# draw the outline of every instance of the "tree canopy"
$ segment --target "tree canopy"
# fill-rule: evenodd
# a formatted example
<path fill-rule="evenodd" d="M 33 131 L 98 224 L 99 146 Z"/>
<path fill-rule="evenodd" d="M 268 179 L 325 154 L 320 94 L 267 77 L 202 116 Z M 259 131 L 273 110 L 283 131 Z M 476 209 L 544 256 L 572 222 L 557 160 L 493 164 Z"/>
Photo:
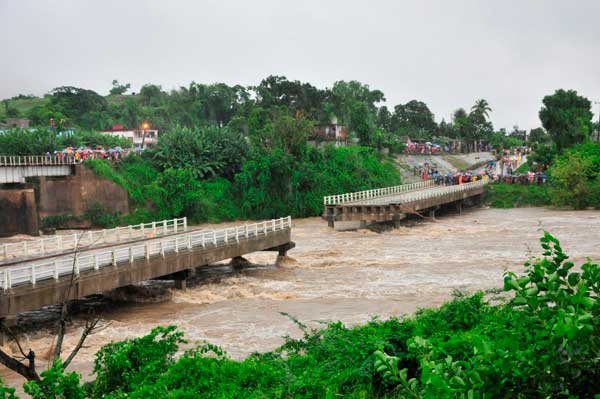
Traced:
<path fill-rule="evenodd" d="M 578 95 L 575 90 L 567 90 L 559 89 L 554 94 L 543 97 L 543 105 L 539 113 L 539 116 L 543 126 L 550 136 L 556 145 L 559 151 L 563 149 L 584 141 L 589 135 L 592 129 L 592 120 L 591 103 L 587 98 Z"/>

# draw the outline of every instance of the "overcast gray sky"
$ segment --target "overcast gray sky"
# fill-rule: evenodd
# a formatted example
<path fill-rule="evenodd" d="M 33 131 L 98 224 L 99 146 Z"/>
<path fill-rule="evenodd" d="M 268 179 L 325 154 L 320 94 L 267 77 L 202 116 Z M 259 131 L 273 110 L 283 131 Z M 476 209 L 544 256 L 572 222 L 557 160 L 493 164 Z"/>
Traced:
<path fill-rule="evenodd" d="M 358 80 L 384 92 L 389 106 L 415 99 L 426 101 L 438 120 L 450 118 L 452 111 L 459 107 L 470 107 L 478 97 L 487 99 L 493 108 L 492 119 L 496 127 L 511 129 L 514 124 L 528 129 L 539 125 L 538 114 L 542 97 L 558 88 L 573 89 L 593 100 L 600 100 L 600 0 L 552 1 L 480 0 L 396 1 L 314 0 L 293 1 L 279 0 L 54 0 L 0 0 L 0 99 L 23 93 L 41 95 L 57 86 L 68 85 L 89 88 L 105 95 L 113 79 L 131 83 L 135 92 L 144 83 L 156 83 L 169 90 L 193 81 L 205 83 L 255 84 L 272 73 L 308 82 L 320 87 L 330 86 L 337 80 Z"/>

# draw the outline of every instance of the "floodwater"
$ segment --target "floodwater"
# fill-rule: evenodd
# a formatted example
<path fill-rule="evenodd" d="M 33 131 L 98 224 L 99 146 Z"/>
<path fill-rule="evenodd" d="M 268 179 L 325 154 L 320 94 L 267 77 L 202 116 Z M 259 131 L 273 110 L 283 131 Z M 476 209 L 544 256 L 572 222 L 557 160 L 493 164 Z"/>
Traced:
<path fill-rule="evenodd" d="M 600 211 L 566 211 L 537 208 L 517 209 L 470 209 L 461 214 L 444 214 L 439 219 L 380 233 L 364 230 L 349 232 L 337 232 L 327 227 L 326 222 L 319 218 L 294 220 L 293 239 L 298 246 L 285 258 L 277 260 L 275 253 L 256 253 L 247 257 L 255 266 L 235 273 L 225 265 L 207 267 L 203 284 L 184 291 L 175 291 L 170 301 L 158 304 L 126 305 L 103 311 L 99 330 L 88 338 L 86 345 L 70 368 L 81 372 L 85 377 L 92 371 L 94 354 L 101 346 L 111 341 L 143 335 L 158 325 L 176 324 L 191 341 L 208 341 L 223 347 L 233 358 L 241 358 L 254 351 L 266 351 L 278 347 L 286 335 L 299 336 L 300 332 L 292 321 L 280 313 L 284 312 L 310 325 L 340 320 L 350 325 L 365 322 L 374 317 L 385 318 L 410 314 L 419 308 L 437 306 L 449 299 L 454 290 L 472 291 L 501 287 L 504 270 L 519 271 L 528 257 L 540 254 L 539 240 L 544 228 L 560 239 L 563 248 L 578 265 L 588 257 L 600 261 Z M 43 358 L 45 349 L 51 346 L 52 338 L 46 330 L 22 336 L 24 348 L 32 347 Z M 67 352 L 76 344 L 83 321 L 75 320 L 69 331 L 64 347 Z M 4 369 L 0 374 L 13 386 L 19 385 L 20 379 Z"/>

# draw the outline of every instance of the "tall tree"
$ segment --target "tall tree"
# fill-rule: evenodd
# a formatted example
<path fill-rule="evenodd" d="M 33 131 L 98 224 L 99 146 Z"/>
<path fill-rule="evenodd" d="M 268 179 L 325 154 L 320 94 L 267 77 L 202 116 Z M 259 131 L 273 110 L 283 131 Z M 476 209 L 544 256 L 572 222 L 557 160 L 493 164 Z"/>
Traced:
<path fill-rule="evenodd" d="M 538 128 L 531 129 L 528 136 L 528 142 L 531 144 L 536 143 L 540 144 L 541 143 L 547 143 L 550 138 L 548 134 L 546 132 L 542 127 L 536 127 Z"/>
<path fill-rule="evenodd" d="M 465 140 L 469 137 L 471 128 L 469 119 L 469 115 L 464 108 L 460 108 L 453 112 L 453 130 L 455 133 L 456 138 Z"/>
<path fill-rule="evenodd" d="M 415 134 L 429 138 L 433 136 L 437 130 L 437 125 L 435 122 L 433 113 L 432 113 L 424 102 L 415 100 L 412 100 L 403 105 L 401 104 L 394 106 L 394 113 L 392 117 L 392 129 L 396 131 L 402 131 L 414 136 Z"/>
<path fill-rule="evenodd" d="M 327 91 L 318 89 L 310 84 L 301 82 L 297 80 L 291 81 L 284 76 L 275 76 L 271 75 L 261 81 L 259 85 L 251 88 L 256 94 L 257 104 L 266 109 L 275 108 L 283 106 L 287 107 L 294 113 L 302 113 L 308 117 L 318 121 L 325 121 L 327 117 L 324 112 L 323 103 L 329 95 Z"/>
<path fill-rule="evenodd" d="M 116 78 L 112 82 L 112 87 L 110 90 L 110 95 L 122 95 L 126 93 L 131 87 L 131 84 L 127 83 L 128 84 L 120 84 Z"/>
<path fill-rule="evenodd" d="M 392 115 L 386 106 L 383 106 L 378 109 L 377 122 L 378 127 L 386 131 L 391 131 L 392 129 L 391 118 L 392 120 Z"/>
<path fill-rule="evenodd" d="M 64 86 L 52 90 L 48 108 L 53 111 L 62 113 L 74 123 L 83 127 L 102 128 L 104 123 L 99 118 L 108 116 L 102 114 L 107 111 L 107 100 L 94 91 L 75 87 Z M 93 122 L 93 126 L 87 125 Z"/>
<path fill-rule="evenodd" d="M 377 113 L 378 109 L 377 104 L 385 100 L 384 94 L 378 90 L 371 90 L 369 86 L 356 81 L 336 81 L 332 87 L 329 101 L 331 112 L 340 119 L 342 123 L 348 125 L 350 131 L 355 134 L 363 145 L 370 145 L 374 138 L 377 121 Z"/>
<path fill-rule="evenodd" d="M 486 119 L 489 117 L 489 112 L 493 111 L 492 110 L 487 100 L 483 99 L 478 99 L 475 103 L 471 109 L 471 112 L 474 113 L 478 114 L 482 116 Z"/>
<path fill-rule="evenodd" d="M 575 90 L 568 90 L 558 89 L 554 94 L 543 97 L 543 105 L 539 113 L 542 124 L 556 145 L 559 151 L 581 142 L 588 138 L 592 128 L 592 118 L 591 103 L 587 98 L 578 95 Z"/>

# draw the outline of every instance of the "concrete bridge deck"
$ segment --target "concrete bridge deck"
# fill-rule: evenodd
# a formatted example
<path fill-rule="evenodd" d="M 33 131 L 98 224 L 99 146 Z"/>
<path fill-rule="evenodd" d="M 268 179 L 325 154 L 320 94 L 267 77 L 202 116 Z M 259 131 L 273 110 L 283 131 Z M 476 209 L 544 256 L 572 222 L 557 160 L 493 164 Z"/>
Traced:
<path fill-rule="evenodd" d="M 87 249 L 94 246 L 124 242 L 142 238 L 154 238 L 163 235 L 187 231 L 187 217 L 119 227 L 111 229 L 93 230 L 85 232 L 67 235 L 56 235 L 44 238 L 10 243 L 0 244 L 0 267 L 8 263 L 29 258 L 57 254 L 61 252 L 76 249 Z"/>
<path fill-rule="evenodd" d="M 159 277 L 192 271 L 197 267 L 259 251 L 278 251 L 283 254 L 294 246 L 291 240 L 291 218 L 287 217 L 253 224 L 211 231 L 195 231 L 179 233 L 125 245 L 119 245 L 109 248 L 89 249 L 70 254 L 51 257 L 35 261 L 25 261 L 17 265 L 0 267 L 0 319 L 11 318 L 21 312 L 38 309 L 45 306 L 79 298 L 89 295 L 107 292 L 116 288 Z"/>
<path fill-rule="evenodd" d="M 73 165 L 80 163 L 69 157 L 60 158 L 55 156 L 0 156 L 0 184 L 13 183 L 24 183 L 26 177 L 47 176 L 65 176 L 73 174 Z"/>
<path fill-rule="evenodd" d="M 454 203 L 461 205 L 465 199 L 482 195 L 485 190 L 485 185 L 489 182 L 487 178 L 479 181 L 457 185 L 435 185 L 432 181 L 427 185 L 422 185 L 401 190 L 398 185 L 394 190 L 378 189 L 366 194 L 350 196 L 342 202 L 335 204 L 328 204 L 332 201 L 326 197 L 324 201 L 325 205 L 324 216 L 328 221 L 330 227 L 335 227 L 335 222 L 368 222 L 399 221 L 410 213 L 415 213 L 424 210 L 434 210 L 445 204 Z"/>

